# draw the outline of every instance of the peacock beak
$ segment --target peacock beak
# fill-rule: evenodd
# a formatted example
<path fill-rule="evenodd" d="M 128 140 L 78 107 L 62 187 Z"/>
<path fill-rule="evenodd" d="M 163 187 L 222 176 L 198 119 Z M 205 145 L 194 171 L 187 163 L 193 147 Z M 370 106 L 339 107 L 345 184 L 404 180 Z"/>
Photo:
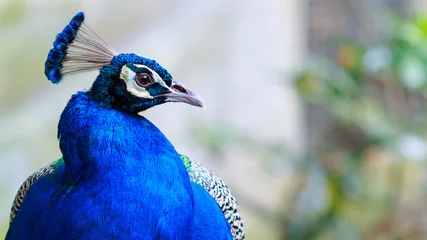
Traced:
<path fill-rule="evenodd" d="M 205 109 L 205 105 L 204 102 L 200 96 L 179 82 L 175 80 L 172 80 L 172 83 L 170 87 L 171 92 L 169 93 L 163 94 L 162 96 L 166 97 L 166 101 L 173 102 L 181 102 L 189 104 L 195 106 L 200 107 Z"/>

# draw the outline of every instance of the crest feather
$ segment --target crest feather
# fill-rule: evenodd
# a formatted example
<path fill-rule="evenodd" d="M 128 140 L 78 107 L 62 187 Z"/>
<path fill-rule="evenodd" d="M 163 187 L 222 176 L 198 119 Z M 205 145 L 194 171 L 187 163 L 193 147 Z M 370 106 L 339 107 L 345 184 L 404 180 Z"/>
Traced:
<path fill-rule="evenodd" d="M 83 12 L 78 12 L 72 19 L 68 25 L 64 27 L 63 31 L 58 34 L 48 55 L 45 64 L 45 75 L 52 83 L 59 83 L 63 76 L 76 73 L 98 69 L 110 64 L 111 60 L 117 53 L 114 49 L 103 40 L 84 23 L 85 16 Z"/>

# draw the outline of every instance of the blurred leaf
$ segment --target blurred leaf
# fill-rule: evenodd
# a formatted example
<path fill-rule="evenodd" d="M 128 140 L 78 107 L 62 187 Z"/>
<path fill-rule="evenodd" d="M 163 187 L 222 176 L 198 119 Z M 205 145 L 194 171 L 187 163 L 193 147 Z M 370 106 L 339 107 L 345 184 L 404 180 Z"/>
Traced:
<path fill-rule="evenodd" d="M 341 67 L 348 70 L 354 70 L 360 66 L 361 54 L 359 49 L 358 49 L 353 45 L 347 44 L 343 44 L 338 47 L 336 58 L 337 64 Z"/>
<path fill-rule="evenodd" d="M 418 27 L 418 26 L 411 22 L 406 22 L 404 23 L 403 23 L 398 32 L 398 34 L 399 38 L 407 42 L 412 45 L 414 45 L 418 43 L 424 39 L 425 37 L 424 33 Z"/>
<path fill-rule="evenodd" d="M 311 73 L 307 72 L 302 73 L 296 77 L 296 87 L 300 94 L 307 97 L 311 97 L 320 95 L 323 91 L 324 86 L 321 85 L 325 84 L 321 82 L 320 78 L 319 78 Z"/>
<path fill-rule="evenodd" d="M 408 89 L 413 91 L 418 89 L 422 87 L 426 83 L 427 79 L 426 68 L 426 64 L 416 57 L 408 54 L 408 55 L 404 56 L 400 65 L 398 69 L 399 77 L 403 85 Z"/>
<path fill-rule="evenodd" d="M 425 38 L 427 35 L 427 16 L 424 14 L 416 14 L 414 18 L 414 22 L 423 34 Z"/>

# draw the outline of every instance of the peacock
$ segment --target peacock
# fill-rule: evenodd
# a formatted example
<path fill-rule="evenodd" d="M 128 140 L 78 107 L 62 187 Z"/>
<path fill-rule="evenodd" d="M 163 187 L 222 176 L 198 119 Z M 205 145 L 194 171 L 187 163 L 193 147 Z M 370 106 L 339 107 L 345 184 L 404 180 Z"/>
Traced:
<path fill-rule="evenodd" d="M 60 116 L 57 135 L 62 157 L 42 168 L 26 179 L 17 192 L 10 214 L 10 225 L 6 236 L 6 240 L 27 239 L 223 239 L 244 239 L 245 235 L 237 201 L 231 194 L 229 189 L 221 179 L 201 164 L 179 153 L 159 129 L 142 115 L 146 109 L 168 102 L 181 102 L 204 108 L 204 102 L 197 94 L 173 78 L 171 74 L 154 60 L 142 57 L 132 53 L 118 53 L 85 24 L 85 14 L 79 11 L 56 37 L 45 63 L 45 76 L 56 85 L 67 75 L 94 70 L 100 71 L 90 89 L 73 94 Z"/>

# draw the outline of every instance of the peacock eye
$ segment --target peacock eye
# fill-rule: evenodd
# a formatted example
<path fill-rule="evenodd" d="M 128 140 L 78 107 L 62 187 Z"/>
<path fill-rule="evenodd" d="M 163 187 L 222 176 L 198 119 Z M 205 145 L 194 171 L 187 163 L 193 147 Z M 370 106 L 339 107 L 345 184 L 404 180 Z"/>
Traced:
<path fill-rule="evenodd" d="M 145 87 L 153 83 L 152 77 L 149 74 L 145 73 L 137 73 L 135 76 L 135 80 L 138 85 L 142 87 Z"/>

